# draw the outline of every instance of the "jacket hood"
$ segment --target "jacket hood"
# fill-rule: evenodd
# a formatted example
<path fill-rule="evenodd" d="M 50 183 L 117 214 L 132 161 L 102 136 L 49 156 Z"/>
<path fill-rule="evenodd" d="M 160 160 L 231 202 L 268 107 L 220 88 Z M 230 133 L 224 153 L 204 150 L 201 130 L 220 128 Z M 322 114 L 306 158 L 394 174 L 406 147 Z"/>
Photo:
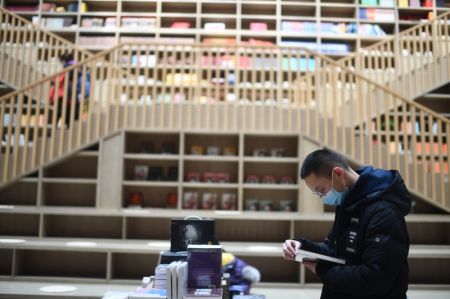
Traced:
<path fill-rule="evenodd" d="M 366 166 L 355 171 L 359 174 L 359 178 L 350 190 L 344 201 L 343 205 L 347 207 L 358 204 L 363 198 L 363 202 L 369 203 L 383 198 L 395 204 L 405 217 L 410 212 L 411 206 L 411 200 L 405 184 L 399 172 L 395 170 L 391 170 L 377 169 L 370 166 Z M 391 197 L 385 197 L 386 194 L 395 195 Z"/>

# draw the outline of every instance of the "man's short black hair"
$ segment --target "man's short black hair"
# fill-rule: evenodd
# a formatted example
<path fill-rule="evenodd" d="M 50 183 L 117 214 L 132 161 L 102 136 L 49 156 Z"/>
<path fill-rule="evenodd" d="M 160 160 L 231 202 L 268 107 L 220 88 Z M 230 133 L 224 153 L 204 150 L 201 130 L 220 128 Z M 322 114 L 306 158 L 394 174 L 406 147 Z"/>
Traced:
<path fill-rule="evenodd" d="M 308 155 L 303 162 L 300 173 L 301 180 L 307 177 L 312 174 L 322 177 L 329 177 L 331 172 L 334 167 L 340 167 L 348 171 L 350 168 L 346 161 L 342 156 L 327 149 L 321 149 L 313 152 Z"/>

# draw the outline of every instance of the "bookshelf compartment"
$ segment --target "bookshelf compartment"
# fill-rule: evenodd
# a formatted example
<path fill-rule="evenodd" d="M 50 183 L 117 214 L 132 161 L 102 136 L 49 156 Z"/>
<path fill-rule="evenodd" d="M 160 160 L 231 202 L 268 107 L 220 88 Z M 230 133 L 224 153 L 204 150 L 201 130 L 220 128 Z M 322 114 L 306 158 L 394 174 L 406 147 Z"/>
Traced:
<path fill-rule="evenodd" d="M 277 14 L 276 11 L 276 5 L 272 3 L 269 3 L 265 4 L 259 4 L 256 6 L 253 4 L 242 4 L 241 11 L 242 15 L 253 15 L 270 16 L 274 16 Z"/>
<path fill-rule="evenodd" d="M 81 238 L 120 239 L 122 236 L 122 218 L 118 217 L 94 216 L 57 215 L 44 215 L 44 235 L 47 237 Z"/>
<path fill-rule="evenodd" d="M 216 15 L 220 14 L 231 15 L 235 16 L 237 13 L 236 3 L 202 3 L 201 8 L 201 13 L 204 15 Z"/>
<path fill-rule="evenodd" d="M 170 13 L 191 14 L 195 14 L 197 10 L 197 4 L 192 2 L 184 2 L 186 3 L 180 2 L 176 2 L 162 1 L 162 13 Z"/>
<path fill-rule="evenodd" d="M 116 13 L 118 9 L 117 8 L 117 1 L 100 1 L 90 0 L 86 0 L 82 2 L 85 2 L 87 6 L 87 12 L 89 13 L 96 12 L 94 13 L 101 12 L 107 12 Z"/>
<path fill-rule="evenodd" d="M 80 184 L 75 181 L 73 183 L 67 182 L 62 183 L 54 182 L 47 182 L 43 183 L 42 188 L 42 205 L 46 206 L 87 207 L 96 207 L 96 187 L 97 187 L 95 183 L 82 183 Z"/>
<path fill-rule="evenodd" d="M 126 239 L 135 239 L 158 240 L 170 240 L 170 218 L 149 218 L 131 217 L 127 217 L 126 220 Z"/>
<path fill-rule="evenodd" d="M 11 236 L 28 236 L 37 237 L 39 234 L 39 215 L 29 214 L 0 214 L 0 235 Z"/>
<path fill-rule="evenodd" d="M 225 241 L 248 242 L 280 242 L 280 244 L 290 237 L 290 221 L 260 220 L 236 220 L 230 221 L 228 220 L 216 219 L 215 226 L 216 236 L 219 242 Z"/>
<path fill-rule="evenodd" d="M 244 256 L 238 258 L 241 258 L 250 265 L 256 267 L 260 271 L 261 275 L 261 282 L 266 283 L 298 283 L 300 280 L 300 270 L 299 263 L 284 260 L 281 256 L 279 257 L 260 257 Z M 282 245 L 280 242 L 280 249 Z"/>
<path fill-rule="evenodd" d="M 61 277 L 88 278 L 106 279 L 106 263 L 107 257 L 106 253 L 94 252 L 62 251 L 46 250 L 17 250 L 17 276 Z"/>
<path fill-rule="evenodd" d="M 311 19 L 315 18 L 316 16 L 316 7 L 313 5 L 290 5 L 282 4 L 281 9 L 281 13 L 283 17 L 293 17 L 301 19 L 299 18 L 307 17 Z"/>
<path fill-rule="evenodd" d="M 412 244 L 427 244 L 431 245 L 433 244 L 446 245 L 450 245 L 450 223 L 444 222 L 434 222 L 430 223 L 424 222 L 419 223 L 417 222 L 407 222 L 408 232 L 409 230 L 410 242 Z"/>
<path fill-rule="evenodd" d="M 125 159 L 124 175 L 124 179 L 128 181 L 153 181 L 174 182 L 178 181 L 178 161 L 174 160 L 169 161 L 167 160 L 149 160 Z"/>
<path fill-rule="evenodd" d="M 129 207 L 133 206 L 132 197 L 142 197 L 142 208 L 159 208 L 176 209 L 178 200 L 178 191 L 176 186 L 172 187 L 152 186 L 153 187 L 139 186 L 123 186 L 123 196 L 124 200 L 123 207 Z M 140 193 L 141 195 L 135 195 Z"/>
<path fill-rule="evenodd" d="M 53 178 L 97 178 L 97 171 L 98 161 L 97 157 L 81 156 L 75 156 L 61 162 L 48 167 L 44 171 L 44 177 Z"/>
<path fill-rule="evenodd" d="M 15 183 L 8 187 L 0 190 L 0 205 L 36 205 L 37 201 L 38 187 L 38 182 L 28 182 L 20 181 Z"/>
<path fill-rule="evenodd" d="M 220 185 L 215 185 L 212 187 L 206 186 L 192 187 L 184 187 L 181 197 L 181 208 L 187 210 L 192 210 L 193 214 L 195 211 L 193 210 L 210 210 L 210 211 L 214 210 L 233 211 L 238 209 L 238 189 L 230 188 L 220 188 Z"/>
<path fill-rule="evenodd" d="M 12 275 L 13 254 L 13 250 L 5 249 L 0 249 L 0 261 L 1 259 L 0 266 L 0 276 L 8 276 Z"/>
<path fill-rule="evenodd" d="M 292 181 L 294 185 L 297 184 L 299 174 L 298 163 L 294 162 L 279 164 L 281 163 L 259 162 L 244 162 L 244 182 L 247 183 L 252 176 L 255 176 L 259 181 L 258 185 L 263 186 L 277 186 L 283 188 L 289 186 L 293 186 L 290 184 L 280 184 L 283 177 L 289 177 Z M 270 177 L 275 180 L 275 184 L 269 183 L 264 183 L 266 176 Z M 267 158 L 268 160 L 271 158 Z"/>
<path fill-rule="evenodd" d="M 244 155 L 250 157 L 255 155 L 255 150 L 264 149 L 266 156 L 270 156 L 271 150 L 280 149 L 284 150 L 282 157 L 298 157 L 298 136 L 264 136 L 252 135 L 248 135 L 243 138 L 245 138 L 244 151 Z"/>
<path fill-rule="evenodd" d="M 126 144 L 125 149 L 125 153 L 142 153 L 153 154 L 176 155 L 180 154 L 179 145 L 179 134 L 175 133 L 171 134 L 143 133 L 127 133 L 125 143 Z"/>
<path fill-rule="evenodd" d="M 141 1 L 137 2 L 133 1 L 121 1 L 121 5 L 122 14 L 132 13 L 145 14 L 156 13 L 157 9 L 157 5 L 156 1 Z"/>
<path fill-rule="evenodd" d="M 198 152 L 193 151 L 192 146 L 201 146 L 205 155 L 207 155 L 207 151 L 208 147 L 219 147 L 219 155 L 222 156 L 225 154 L 224 151 L 225 148 L 232 148 L 236 154 L 231 156 L 236 156 L 240 153 L 238 152 L 239 146 L 239 135 L 226 135 L 218 134 L 214 135 L 204 134 L 186 134 L 185 139 L 185 155 L 198 155 Z"/>
<path fill-rule="evenodd" d="M 209 182 L 210 178 L 212 182 L 217 181 L 221 181 L 226 184 L 229 183 L 238 183 L 238 162 L 209 161 L 208 162 L 198 161 L 184 161 L 184 182 Z M 229 178 L 229 182 L 224 181 L 219 177 L 226 177 L 227 175 Z M 200 178 L 200 181 L 197 179 Z"/>
<path fill-rule="evenodd" d="M 131 254 L 125 253 L 112 253 L 112 279 L 131 280 L 140 280 L 143 276 L 150 275 L 154 275 L 154 270 L 158 263 L 159 256 L 155 254 L 139 254 L 135 253 Z"/>
<path fill-rule="evenodd" d="M 298 190 L 276 190 L 268 189 L 248 189 L 245 186 L 244 195 L 243 209 L 247 211 L 283 212 L 298 212 Z"/>
<path fill-rule="evenodd" d="M 320 10 L 321 17 L 328 18 L 326 17 L 349 19 L 355 19 L 357 16 L 355 7 L 349 6 L 322 6 Z"/>

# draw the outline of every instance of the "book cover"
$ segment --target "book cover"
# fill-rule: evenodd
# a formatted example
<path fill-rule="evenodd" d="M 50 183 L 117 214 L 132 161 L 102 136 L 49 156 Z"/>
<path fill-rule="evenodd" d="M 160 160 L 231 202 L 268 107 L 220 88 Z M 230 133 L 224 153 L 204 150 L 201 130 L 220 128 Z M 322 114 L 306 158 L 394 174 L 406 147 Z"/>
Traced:
<path fill-rule="evenodd" d="M 212 289 L 187 289 L 183 295 L 183 299 L 195 299 L 199 298 L 206 299 L 217 299 L 222 298 L 222 289 L 220 288 L 214 288 Z"/>
<path fill-rule="evenodd" d="M 221 288 L 222 256 L 222 245 L 188 245 L 188 281 L 187 286 L 192 289 L 207 288 Z"/>
<path fill-rule="evenodd" d="M 296 257 L 296 261 L 302 262 L 305 261 L 324 261 L 333 263 L 344 264 L 346 263 L 345 260 L 329 256 L 316 253 L 304 250 L 299 249 L 297 252 Z"/>
<path fill-rule="evenodd" d="M 187 277 L 188 275 L 187 262 L 180 262 L 177 268 L 177 299 L 183 299 L 183 292 L 187 287 Z"/>
<path fill-rule="evenodd" d="M 137 180 L 143 181 L 147 180 L 148 176 L 149 170 L 148 166 L 144 165 L 137 165 L 136 164 L 135 169 L 134 179 Z"/>

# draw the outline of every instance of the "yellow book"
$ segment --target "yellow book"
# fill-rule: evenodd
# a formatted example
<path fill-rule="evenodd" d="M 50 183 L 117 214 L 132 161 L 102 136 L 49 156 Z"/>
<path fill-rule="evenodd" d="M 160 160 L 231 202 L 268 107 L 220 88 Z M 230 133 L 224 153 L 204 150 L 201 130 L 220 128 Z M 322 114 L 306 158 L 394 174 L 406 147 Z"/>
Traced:
<path fill-rule="evenodd" d="M 398 6 L 401 7 L 409 7 L 409 3 L 408 2 L 410 1 L 406 0 L 399 0 L 398 2 Z"/>

